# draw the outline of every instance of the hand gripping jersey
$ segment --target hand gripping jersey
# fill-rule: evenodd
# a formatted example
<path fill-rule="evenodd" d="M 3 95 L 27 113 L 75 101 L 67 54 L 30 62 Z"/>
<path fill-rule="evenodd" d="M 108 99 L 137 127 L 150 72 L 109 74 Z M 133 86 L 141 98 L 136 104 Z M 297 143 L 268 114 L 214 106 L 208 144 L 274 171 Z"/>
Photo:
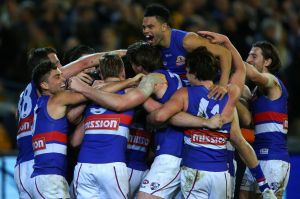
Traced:
<path fill-rule="evenodd" d="M 227 161 L 228 163 L 228 154 L 226 146 L 227 141 L 230 136 L 230 130 L 232 124 L 228 123 L 223 125 L 221 129 L 217 130 L 211 130 L 203 128 L 198 128 L 186 129 L 184 132 L 185 136 L 184 137 L 185 144 L 184 146 L 183 165 L 193 169 L 216 172 L 228 170 Z M 206 87 L 202 86 L 193 86 L 188 88 L 188 96 L 189 100 L 187 112 L 193 115 L 197 116 L 201 116 L 205 118 L 209 118 L 217 114 L 220 114 L 224 108 L 228 100 L 228 94 L 222 100 L 218 100 L 210 99 L 207 96 L 209 91 Z"/>
<path fill-rule="evenodd" d="M 170 125 L 169 124 L 166 128 L 158 129 L 155 133 L 155 145 L 156 151 L 155 155 L 157 156 L 163 154 L 167 154 L 175 156 L 181 158 L 182 154 L 183 146 L 183 130 L 174 126 Z M 182 87 L 182 84 L 180 78 L 177 74 L 172 73 L 165 70 L 155 70 L 154 72 L 163 74 L 166 78 L 168 83 L 168 87 L 165 93 L 162 98 L 158 99 L 157 99 L 160 103 L 164 103 L 168 101 L 171 97 L 175 91 Z"/>
<path fill-rule="evenodd" d="M 85 133 L 78 158 L 78 162 L 83 163 L 93 163 L 97 164 L 117 162 L 126 162 L 126 157 L 125 157 L 127 145 L 127 141 L 129 134 L 129 127 L 132 121 L 134 110 L 132 109 L 122 112 L 116 112 L 102 108 L 100 105 L 92 104 L 87 106 L 85 110 L 85 114 L 84 125 Z M 118 94 L 124 94 L 124 91 L 119 91 Z"/>
<path fill-rule="evenodd" d="M 148 155 L 148 149 L 150 142 L 151 136 L 151 132 L 147 131 L 146 130 L 144 125 L 139 123 L 133 123 L 130 128 L 130 132 L 127 147 L 126 157 L 127 161 L 126 160 L 127 167 L 137 170 L 142 171 L 144 171 L 148 169 L 148 167 L 146 163 L 147 153 Z"/>
<path fill-rule="evenodd" d="M 48 114 L 47 109 L 47 104 L 50 96 L 41 96 L 38 100 L 37 106 L 35 112 L 35 128 L 34 133 L 32 138 L 32 142 L 34 153 L 34 169 L 33 173 L 31 177 L 34 177 L 40 175 L 54 174 L 59 175 L 65 177 L 66 173 L 67 161 L 66 157 L 67 149 L 67 142 L 68 122 L 65 116 L 59 119 L 54 119 Z"/>
<path fill-rule="evenodd" d="M 259 92 L 256 92 L 252 100 L 251 106 L 251 110 L 253 115 L 253 119 L 255 127 L 255 140 L 253 146 L 259 160 L 281 160 L 289 162 L 289 158 L 286 141 L 287 137 L 288 124 L 287 103 L 288 94 L 286 89 L 282 82 L 278 79 L 282 90 L 282 94 L 279 98 L 275 100 L 271 100 L 266 97 Z"/>
<path fill-rule="evenodd" d="M 183 44 L 183 40 L 187 33 L 187 32 L 175 29 L 172 29 L 171 34 L 170 46 L 167 48 L 161 48 L 161 50 L 163 58 L 163 62 L 164 66 L 172 72 L 178 74 L 183 81 L 185 82 L 187 81 L 186 76 L 185 61 L 185 57 L 188 52 L 184 49 Z"/>
<path fill-rule="evenodd" d="M 18 124 L 17 141 L 17 145 L 19 153 L 18 155 L 16 164 L 19 164 L 26 161 L 32 160 L 34 157 L 32 145 L 32 138 L 34 111 L 34 106 L 35 108 L 37 102 L 38 96 L 34 83 L 31 81 L 27 86 L 25 90 L 21 93 L 19 100 L 18 107 Z"/>

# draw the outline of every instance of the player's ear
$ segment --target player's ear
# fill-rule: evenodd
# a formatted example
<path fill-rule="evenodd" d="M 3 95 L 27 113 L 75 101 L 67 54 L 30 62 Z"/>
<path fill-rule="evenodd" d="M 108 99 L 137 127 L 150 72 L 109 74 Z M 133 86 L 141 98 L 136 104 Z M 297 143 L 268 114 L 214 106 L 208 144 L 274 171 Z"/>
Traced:
<path fill-rule="evenodd" d="M 271 57 L 270 59 L 269 57 L 268 59 L 264 60 L 264 64 L 267 68 L 271 65 L 272 61 Z"/>
<path fill-rule="evenodd" d="M 49 86 L 47 82 L 44 81 L 40 83 L 40 87 L 44 90 L 48 90 L 49 88 Z"/>
<path fill-rule="evenodd" d="M 168 24 L 167 23 L 163 23 L 162 26 L 162 31 L 166 31 L 168 27 Z"/>

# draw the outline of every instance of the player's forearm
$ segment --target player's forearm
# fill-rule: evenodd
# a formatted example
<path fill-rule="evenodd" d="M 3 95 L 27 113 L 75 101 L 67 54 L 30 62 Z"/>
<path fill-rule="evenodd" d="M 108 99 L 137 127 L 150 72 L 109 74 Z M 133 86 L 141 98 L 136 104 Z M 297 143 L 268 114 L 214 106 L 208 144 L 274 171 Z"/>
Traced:
<path fill-rule="evenodd" d="M 242 127 L 249 127 L 252 121 L 252 116 L 249 110 L 248 109 L 243 103 L 239 102 L 238 101 L 236 108 L 237 106 L 238 117 L 239 115 L 239 121 Z"/>
<path fill-rule="evenodd" d="M 120 110 L 120 106 L 118 105 L 122 104 L 122 101 L 120 95 L 108 92 L 103 91 L 101 90 L 97 90 L 89 86 L 85 86 L 84 88 L 80 90 L 80 94 L 81 92 L 84 96 L 98 104 L 104 107 L 109 109 L 118 111 Z"/>
<path fill-rule="evenodd" d="M 143 105 L 144 109 L 148 112 L 152 112 L 156 110 L 157 110 L 157 109 L 162 107 L 162 104 L 158 102 L 150 97 L 151 98 L 149 98 L 145 101 Z"/>
<path fill-rule="evenodd" d="M 232 61 L 234 68 L 235 66 L 235 71 L 231 77 L 230 79 L 230 83 L 236 84 L 241 90 L 242 92 L 245 82 L 246 72 L 246 68 L 242 59 L 242 58 L 237 50 L 232 44 L 228 39 L 228 41 L 226 45 L 225 45 L 227 49 L 231 52 L 232 57 Z"/>
<path fill-rule="evenodd" d="M 82 104 L 80 105 L 79 105 L 75 107 L 70 108 L 67 113 L 67 117 L 69 122 L 73 124 L 78 124 L 80 122 L 82 114 L 86 106 L 86 104 Z"/>
<path fill-rule="evenodd" d="M 228 84 L 229 80 L 230 72 L 231 68 L 231 64 L 232 58 L 230 51 L 229 51 L 223 47 L 219 47 L 222 48 L 222 52 L 219 57 L 220 57 L 220 62 L 221 74 L 219 84 L 223 86 L 226 86 Z"/>
<path fill-rule="evenodd" d="M 171 117 L 169 121 L 172 125 L 180 127 L 201 128 L 199 127 L 208 127 L 208 120 L 204 118 L 199 117 L 191 115 L 188 113 L 184 112 L 180 112 L 178 113 L 172 117 Z"/>
<path fill-rule="evenodd" d="M 83 70 L 87 68 L 89 68 L 95 66 L 99 64 L 99 59 L 105 54 L 103 53 L 94 53 L 96 54 L 87 55 L 80 58 L 62 67 L 61 69 L 63 73 L 63 75 L 66 79 L 77 74 Z"/>
<path fill-rule="evenodd" d="M 114 93 L 120 90 L 122 90 L 129 87 L 131 82 L 129 81 L 131 80 L 127 79 L 122 81 L 116 82 L 112 82 L 100 88 L 100 90 L 107 92 Z"/>

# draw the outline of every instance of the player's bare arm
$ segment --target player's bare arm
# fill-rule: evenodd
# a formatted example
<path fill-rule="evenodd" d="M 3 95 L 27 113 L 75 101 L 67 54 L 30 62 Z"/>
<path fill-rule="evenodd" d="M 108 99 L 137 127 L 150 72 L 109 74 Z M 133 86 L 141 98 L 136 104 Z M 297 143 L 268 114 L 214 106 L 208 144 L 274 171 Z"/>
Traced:
<path fill-rule="evenodd" d="M 196 34 L 197 33 L 193 33 L 189 32 L 185 37 L 183 41 L 183 45 L 185 49 L 189 52 L 193 51 L 195 49 L 200 46 L 205 46 L 208 50 L 214 54 L 214 55 L 219 56 L 220 60 L 221 74 L 219 85 L 226 86 L 228 83 L 231 67 L 231 58 L 232 60 L 231 54 L 226 48 L 220 45 L 209 43 L 211 42 L 207 39 Z"/>
<path fill-rule="evenodd" d="M 86 101 L 87 99 L 85 96 L 77 92 L 70 91 L 66 90 L 67 91 L 62 91 L 50 97 L 50 98 L 47 105 L 47 110 L 49 114 L 52 118 L 57 119 L 62 118 L 66 113 L 68 104 L 69 105 L 75 105 Z"/>
<path fill-rule="evenodd" d="M 249 168 L 253 168 L 257 166 L 259 164 L 258 161 L 257 157 L 253 149 L 250 145 L 244 138 L 241 133 L 240 127 L 238 121 L 238 117 L 237 112 L 238 111 L 234 110 L 234 120 L 233 118 L 230 134 L 230 139 L 231 143 L 235 146 L 239 153 L 243 161 Z"/>
<path fill-rule="evenodd" d="M 252 81 L 263 91 L 265 96 L 272 100 L 278 99 L 281 95 L 282 92 L 281 87 L 276 77 L 270 73 L 260 72 L 253 66 L 252 65 L 245 62 L 246 68 L 246 77 L 250 79 Z"/>
<path fill-rule="evenodd" d="M 205 127 L 213 129 L 220 128 L 222 125 L 222 121 L 220 115 L 217 115 L 213 117 L 208 119 L 196 116 L 194 116 L 188 113 L 183 112 L 187 110 L 188 104 L 188 99 L 187 90 L 186 88 L 182 88 L 177 91 L 174 94 L 170 99 L 169 101 L 165 103 L 162 107 L 154 111 L 149 114 L 148 119 L 151 123 L 156 124 L 160 124 L 168 120 L 169 118 L 169 123 L 175 126 L 182 127 L 193 127 L 197 128 L 201 127 Z"/>
<path fill-rule="evenodd" d="M 89 68 L 95 66 L 99 64 L 99 61 L 102 56 L 107 53 L 113 53 L 117 54 L 121 57 L 125 55 L 126 54 L 126 50 L 116 50 L 114 51 L 97 53 L 89 55 L 84 56 L 62 67 L 61 69 L 63 73 L 63 74 L 66 79 L 77 74 L 83 70 L 87 68 Z"/>
<path fill-rule="evenodd" d="M 105 82 L 103 86 L 96 86 L 98 87 L 93 86 L 93 87 L 103 91 L 108 92 L 114 93 L 120 90 L 130 87 L 137 86 L 141 80 L 145 75 L 140 73 L 135 76 L 134 77 L 119 81 L 115 82 Z"/>
<path fill-rule="evenodd" d="M 71 80 L 70 87 L 71 88 L 81 93 L 88 98 L 102 106 L 112 110 L 119 111 L 123 111 L 134 107 L 143 103 L 154 91 L 155 87 L 157 83 L 164 82 L 156 75 L 149 74 L 141 81 L 138 87 L 130 91 L 123 95 L 116 94 L 107 92 L 100 90 L 95 89 L 85 84 L 77 78 L 75 77 Z"/>

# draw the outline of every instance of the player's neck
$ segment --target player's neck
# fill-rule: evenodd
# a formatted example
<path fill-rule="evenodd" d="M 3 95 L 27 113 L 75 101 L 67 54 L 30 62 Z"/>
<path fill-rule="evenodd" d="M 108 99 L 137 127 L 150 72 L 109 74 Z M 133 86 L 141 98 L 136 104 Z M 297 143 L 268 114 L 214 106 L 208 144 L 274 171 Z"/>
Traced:
<path fill-rule="evenodd" d="M 163 38 L 160 45 L 165 48 L 169 48 L 171 40 L 171 28 L 168 28 L 164 33 Z"/>
<path fill-rule="evenodd" d="M 120 81 L 120 78 L 116 77 L 109 77 L 105 79 L 105 82 L 115 82 Z"/>
<path fill-rule="evenodd" d="M 208 89 L 209 89 L 214 85 L 213 81 L 209 80 L 204 80 L 206 81 L 198 81 L 195 85 L 199 86 L 203 86 L 207 88 Z"/>

